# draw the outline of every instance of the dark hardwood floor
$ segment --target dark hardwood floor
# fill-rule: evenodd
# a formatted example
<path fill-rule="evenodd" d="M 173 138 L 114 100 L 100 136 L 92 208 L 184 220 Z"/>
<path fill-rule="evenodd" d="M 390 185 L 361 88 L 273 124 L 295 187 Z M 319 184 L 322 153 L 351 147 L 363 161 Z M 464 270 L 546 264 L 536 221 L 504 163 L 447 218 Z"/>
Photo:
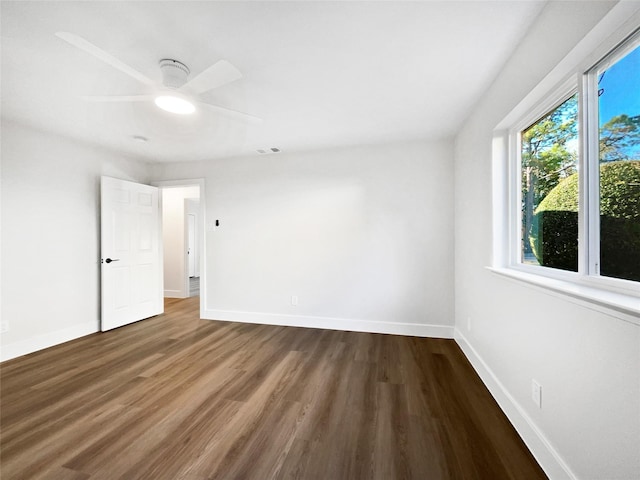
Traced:
<path fill-rule="evenodd" d="M 166 300 L 166 314 L 109 332 L 96 334 L 0 364 L 1 410 L 0 474 L 2 480 L 43 478 L 60 480 L 99 479 L 321 479 L 325 480 L 360 479 L 491 479 L 542 479 L 546 477 L 453 341 L 373 334 L 207 321 L 198 319 L 198 297 L 182 300 Z"/>

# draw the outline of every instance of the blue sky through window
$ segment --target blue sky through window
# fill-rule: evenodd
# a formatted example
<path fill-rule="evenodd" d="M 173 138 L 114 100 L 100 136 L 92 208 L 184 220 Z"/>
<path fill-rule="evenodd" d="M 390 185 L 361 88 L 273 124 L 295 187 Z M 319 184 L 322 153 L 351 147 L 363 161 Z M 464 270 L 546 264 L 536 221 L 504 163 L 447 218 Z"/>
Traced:
<path fill-rule="evenodd" d="M 603 76 L 599 84 L 599 88 L 604 90 L 599 100 L 599 106 L 600 116 L 599 121 L 601 126 L 615 116 L 622 114 L 626 114 L 630 116 L 640 115 L 640 47 L 636 47 L 633 51 L 605 71 Z"/>
<path fill-rule="evenodd" d="M 624 57 L 600 74 L 599 86 L 600 91 L 599 104 L 599 123 L 600 127 L 616 116 L 625 114 L 631 117 L 640 115 L 640 45 Z M 640 158 L 640 145 L 636 141 L 635 145 L 622 149 L 630 160 Z"/>

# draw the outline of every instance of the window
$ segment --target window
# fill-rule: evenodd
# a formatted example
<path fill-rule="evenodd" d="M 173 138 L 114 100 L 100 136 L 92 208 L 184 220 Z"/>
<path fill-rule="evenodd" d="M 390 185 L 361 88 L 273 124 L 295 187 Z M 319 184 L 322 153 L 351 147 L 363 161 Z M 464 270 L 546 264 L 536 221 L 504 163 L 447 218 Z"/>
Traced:
<path fill-rule="evenodd" d="M 540 101 L 521 116 L 520 122 L 511 122 L 510 140 L 509 211 L 510 225 L 508 265 L 520 271 L 633 295 L 637 304 L 640 291 L 640 169 L 640 33 L 636 33 L 609 53 L 584 68 L 584 63 L 555 93 Z"/>
<path fill-rule="evenodd" d="M 603 276 L 640 281 L 640 47 L 637 43 L 631 50 L 624 49 L 621 57 L 604 63 L 596 70 L 597 80 L 597 91 L 591 92 L 598 97 L 598 148 L 599 258 L 595 270 Z"/>
<path fill-rule="evenodd" d="M 573 271 L 578 271 L 578 187 L 576 179 L 578 154 L 578 95 L 575 93 L 520 134 L 521 178 L 521 218 L 522 222 L 521 239 L 521 261 L 526 264 L 539 265 Z"/>

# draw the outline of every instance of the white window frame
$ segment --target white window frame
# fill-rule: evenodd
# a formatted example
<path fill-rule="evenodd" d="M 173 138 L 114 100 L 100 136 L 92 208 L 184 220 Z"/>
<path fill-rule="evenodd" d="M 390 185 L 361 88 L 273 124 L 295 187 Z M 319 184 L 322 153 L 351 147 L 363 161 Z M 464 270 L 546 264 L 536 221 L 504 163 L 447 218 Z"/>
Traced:
<path fill-rule="evenodd" d="M 583 167 L 587 173 L 581 184 L 581 190 L 588 194 L 588 198 L 584 197 L 586 213 L 585 249 L 586 249 L 584 272 L 589 275 L 598 277 L 603 285 L 613 288 L 632 288 L 640 283 L 600 276 L 600 249 L 599 180 L 600 174 L 598 161 L 588 161 L 599 157 L 599 124 L 598 95 L 593 93 L 598 91 L 598 72 L 607 69 L 635 48 L 640 47 L 640 27 L 582 75 L 582 100 L 584 107 L 581 116 L 581 124 L 585 126 L 581 131 L 585 163 Z"/>
<path fill-rule="evenodd" d="M 511 128 L 509 136 L 510 154 L 510 163 L 509 168 L 511 172 L 510 198 L 509 202 L 510 210 L 510 228 L 515 242 L 510 243 L 510 265 L 532 273 L 539 272 L 548 276 L 555 276 L 556 272 L 576 273 L 542 266 L 525 264 L 521 260 L 521 252 L 520 247 L 525 239 L 522 238 L 522 214 L 521 210 L 522 200 L 522 192 L 521 188 L 522 170 L 521 142 L 522 132 L 549 114 L 576 93 L 579 92 L 574 78 L 570 78 L 523 117 Z"/>
<path fill-rule="evenodd" d="M 494 243 L 492 271 L 622 319 L 640 325 L 640 282 L 600 276 L 599 271 L 599 151 L 598 97 L 589 92 L 597 92 L 597 72 L 616 62 L 640 42 L 640 9 L 637 5 L 619 4 L 570 53 L 494 130 L 493 153 L 494 209 Z M 578 165 L 579 176 L 578 271 L 574 272 L 541 266 L 524 264 L 521 260 L 522 231 L 521 214 L 521 163 L 520 140 L 521 132 L 549 113 L 571 96 L 574 92 L 578 93 L 578 130 L 579 142 Z"/>

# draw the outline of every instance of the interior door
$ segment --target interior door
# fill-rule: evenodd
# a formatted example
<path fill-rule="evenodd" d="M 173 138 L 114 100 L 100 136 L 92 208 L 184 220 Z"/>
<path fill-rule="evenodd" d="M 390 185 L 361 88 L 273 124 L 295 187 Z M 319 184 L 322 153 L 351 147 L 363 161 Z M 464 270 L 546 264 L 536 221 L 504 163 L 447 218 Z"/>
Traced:
<path fill-rule="evenodd" d="M 162 313 L 164 308 L 162 277 L 162 255 L 160 244 L 159 192 L 157 187 L 102 176 L 101 181 L 101 330 L 105 331 Z"/>

